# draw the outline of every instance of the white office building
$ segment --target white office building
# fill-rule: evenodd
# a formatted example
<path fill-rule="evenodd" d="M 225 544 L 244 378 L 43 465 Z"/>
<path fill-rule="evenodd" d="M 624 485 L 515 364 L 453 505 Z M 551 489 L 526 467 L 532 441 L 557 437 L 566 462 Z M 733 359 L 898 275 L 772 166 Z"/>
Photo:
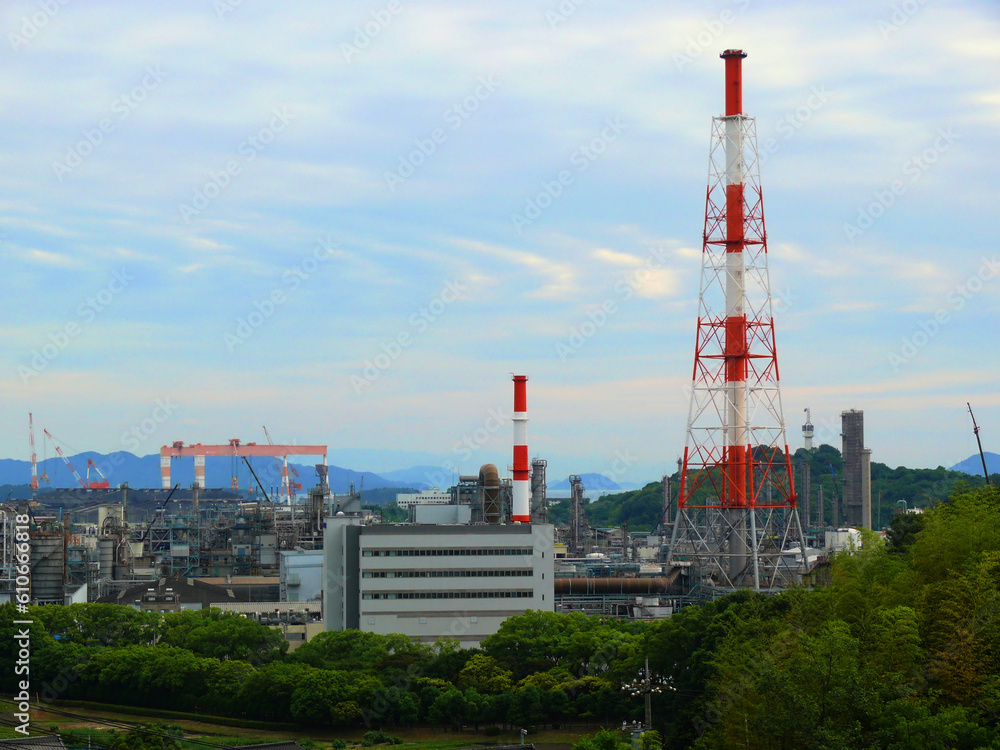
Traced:
<path fill-rule="evenodd" d="M 329 630 L 356 629 L 383 634 L 401 633 L 429 643 L 442 637 L 457 638 L 465 648 L 475 646 L 484 638 L 496 632 L 503 620 L 530 609 L 553 611 L 553 526 L 546 524 L 481 525 L 436 524 L 362 525 L 359 519 L 341 516 L 325 520 L 323 581 L 325 627 Z"/>

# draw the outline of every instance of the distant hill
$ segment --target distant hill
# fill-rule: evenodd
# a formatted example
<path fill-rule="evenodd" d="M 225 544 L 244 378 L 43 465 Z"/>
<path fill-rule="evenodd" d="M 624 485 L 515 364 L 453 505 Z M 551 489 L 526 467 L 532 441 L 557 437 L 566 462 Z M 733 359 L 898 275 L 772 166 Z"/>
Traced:
<path fill-rule="evenodd" d="M 957 471 L 982 477 L 982 461 L 978 453 L 977 453 L 951 467 L 950 470 Z M 991 476 L 996 473 L 1000 473 L 1000 454 L 988 452 L 984 451 L 987 468 Z"/>
<path fill-rule="evenodd" d="M 638 489 L 641 485 L 629 482 L 617 483 L 606 476 L 598 473 L 586 473 L 579 475 L 583 483 L 584 488 L 589 492 L 602 492 L 612 490 L 623 490 Z M 561 481 L 547 486 L 549 490 L 557 491 L 570 490 L 570 484 L 568 478 Z"/>
<path fill-rule="evenodd" d="M 457 481 L 457 477 L 453 477 L 450 471 L 445 471 L 441 466 L 427 465 L 420 465 L 406 469 L 384 472 L 380 474 L 384 479 L 395 482 L 405 483 L 412 487 L 423 489 L 428 489 L 432 487 L 437 487 L 444 489 Z"/>
<path fill-rule="evenodd" d="M 87 475 L 87 463 L 90 458 L 113 487 L 127 481 L 134 488 L 157 488 L 161 486 L 159 454 L 139 457 L 127 452 L 121 451 L 108 454 L 86 452 L 70 456 L 69 460 L 86 481 Z M 338 493 L 346 492 L 352 482 L 360 489 L 363 477 L 364 489 L 397 488 L 401 489 L 412 487 L 412 483 L 389 480 L 371 472 L 361 472 L 330 465 L 328 470 L 331 489 Z M 246 489 L 255 483 L 245 464 L 228 457 L 207 457 L 206 462 L 206 485 L 211 488 L 230 488 L 234 469 L 241 489 Z M 37 462 L 39 478 L 47 474 L 49 481 L 40 481 L 41 487 L 69 489 L 79 486 L 62 459 L 55 457 Z M 0 458 L 0 485 L 22 485 L 30 482 L 30 461 Z M 273 459 L 255 458 L 250 461 L 260 481 L 268 491 L 280 485 L 280 472 Z M 182 459 L 173 461 L 171 477 L 173 483 L 180 483 L 183 489 L 194 483 L 194 459 Z M 298 480 L 306 490 L 317 483 L 317 475 L 314 466 L 289 463 L 299 474 Z M 90 479 L 95 482 L 101 478 L 91 469 Z"/>
<path fill-rule="evenodd" d="M 978 454 L 974 456 L 979 471 L 964 473 L 959 470 L 951 471 L 943 467 L 920 469 L 894 467 L 873 461 L 871 467 L 873 525 L 877 528 L 888 524 L 896 510 L 904 503 L 909 507 L 926 506 L 948 499 L 952 492 L 963 488 L 984 486 Z M 602 494 L 600 498 L 587 504 L 585 510 L 589 523 L 599 527 L 614 526 L 628 522 L 632 530 L 651 530 L 659 524 L 662 512 L 662 485 L 658 482 L 652 482 L 638 490 Z M 811 504 L 816 502 L 822 487 L 825 507 L 830 512 L 832 498 L 839 497 L 842 491 L 842 455 L 834 446 L 824 444 L 809 452 L 799 448 L 793 458 L 796 483 L 801 480 L 803 462 L 808 461 L 811 469 Z M 555 523 L 567 523 L 569 518 L 569 500 L 552 500 L 549 505 L 549 518 Z M 711 487 L 706 482 L 695 496 L 696 500 L 706 499 Z M 672 477 L 673 493 L 675 503 L 679 476 L 676 472 Z M 989 454 L 999 460 L 998 454 Z"/>

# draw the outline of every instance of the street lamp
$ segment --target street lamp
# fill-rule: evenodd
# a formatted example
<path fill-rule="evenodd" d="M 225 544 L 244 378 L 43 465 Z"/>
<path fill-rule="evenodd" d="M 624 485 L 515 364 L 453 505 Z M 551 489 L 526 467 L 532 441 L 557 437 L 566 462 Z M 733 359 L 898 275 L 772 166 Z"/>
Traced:
<path fill-rule="evenodd" d="M 647 656 L 645 660 L 644 673 L 629 683 L 624 684 L 622 689 L 634 697 L 644 694 L 645 710 L 645 730 L 651 729 L 652 724 L 651 715 L 651 694 L 676 689 L 669 683 L 669 679 L 661 679 L 655 684 L 652 680 Z"/>

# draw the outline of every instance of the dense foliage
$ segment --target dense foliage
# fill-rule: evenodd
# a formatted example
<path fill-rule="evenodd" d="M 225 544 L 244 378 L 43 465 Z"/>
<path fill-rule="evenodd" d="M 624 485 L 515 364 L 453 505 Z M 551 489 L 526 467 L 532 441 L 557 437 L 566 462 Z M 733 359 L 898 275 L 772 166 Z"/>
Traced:
<path fill-rule="evenodd" d="M 877 529 L 888 525 L 902 503 L 908 508 L 933 506 L 957 492 L 986 486 L 983 478 L 939 467 L 932 469 L 893 468 L 874 461 L 871 466 L 873 526 Z M 603 495 L 586 506 L 587 521 L 593 526 L 604 528 L 628 524 L 631 531 L 652 531 L 660 524 L 663 504 L 663 485 L 659 482 L 651 482 L 641 489 Z M 839 450 L 825 443 L 812 451 L 798 450 L 792 458 L 797 491 L 801 492 L 800 480 L 803 462 L 809 461 L 812 492 L 811 504 L 817 502 L 818 488 L 822 486 L 826 518 L 831 518 L 833 499 L 842 496 L 842 457 Z M 568 524 L 570 515 L 569 499 L 562 499 L 549 504 L 550 521 L 557 524 Z M 711 489 L 706 483 L 694 496 L 695 501 L 705 499 Z M 675 498 L 679 484 L 679 471 L 671 475 L 672 493 Z M 1000 475 L 996 475 L 994 484 L 1000 484 Z M 816 514 L 814 504 L 810 514 Z"/>
<path fill-rule="evenodd" d="M 212 610 L 158 616 L 112 605 L 31 608 L 32 681 L 43 702 L 59 697 L 254 718 L 379 729 L 424 724 L 443 727 L 583 722 L 610 727 L 642 718 L 642 698 L 624 688 L 641 674 L 647 656 L 658 692 L 653 696 L 653 719 L 666 748 L 1000 748 L 1000 490 L 981 489 L 956 496 L 918 519 L 899 517 L 890 528 L 888 544 L 870 534 L 863 552 L 834 558 L 827 588 L 790 590 L 772 598 L 743 591 L 655 622 L 631 622 L 534 611 L 510 618 L 476 650 L 460 649 L 453 640 L 424 645 L 399 635 L 326 631 L 291 654 L 275 631 L 241 617 Z M 13 664 L 13 606 L 0 606 L 0 663 Z M 579 750 L 616 750 L 617 733 L 601 733 L 581 743 Z M 0 689 L 12 693 L 13 670 L 2 670 Z"/>

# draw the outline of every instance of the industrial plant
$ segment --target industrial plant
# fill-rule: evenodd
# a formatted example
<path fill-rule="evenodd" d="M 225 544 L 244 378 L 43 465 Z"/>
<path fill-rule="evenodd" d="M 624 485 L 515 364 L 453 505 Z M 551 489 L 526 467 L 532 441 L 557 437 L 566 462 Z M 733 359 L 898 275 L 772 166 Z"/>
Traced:
<path fill-rule="evenodd" d="M 827 508 L 822 486 L 813 491 L 809 461 L 793 462 L 782 412 L 755 121 L 743 113 L 741 50 L 725 53 L 725 115 L 713 119 L 693 381 L 685 445 L 676 475 L 662 478 L 662 513 L 650 531 L 594 527 L 588 521 L 586 488 L 580 475 L 569 476 L 568 522 L 551 523 L 546 458 L 529 454 L 527 376 L 514 374 L 512 462 L 509 474 L 491 462 L 447 487 L 398 494 L 397 505 L 409 515 L 406 522 L 386 522 L 378 508 L 363 505 L 360 488 L 336 495 L 329 486 L 326 445 L 273 444 L 232 441 L 221 445 L 175 442 L 160 448 L 160 489 L 113 488 L 92 461 L 81 478 L 59 447 L 55 448 L 81 486 L 82 506 L 65 510 L 30 504 L 30 601 L 41 605 L 105 601 L 153 612 L 216 606 L 245 614 L 282 630 L 293 646 L 326 628 L 401 633 L 429 642 L 445 637 L 476 646 L 508 617 L 532 609 L 647 619 L 669 617 L 680 608 L 742 588 L 773 591 L 806 581 L 831 550 L 857 542 L 859 527 L 872 528 L 871 451 L 864 446 L 863 412 L 851 410 L 842 413 L 843 491 Z M 252 498 L 241 494 L 235 476 L 230 488 L 206 488 L 206 457 L 223 457 L 245 464 L 255 479 Z M 17 506 L 9 504 L 3 509 L 0 601 L 11 601 L 17 586 L 14 548 Z M 305 489 L 288 456 L 317 458 L 315 485 Z M 273 461 L 281 486 L 268 492 L 251 460 Z M 194 460 L 195 483 L 183 489 L 172 478 L 177 461 Z M 814 425 L 809 408 L 801 432 L 806 453 L 813 450 Z M 32 419 L 29 415 L 33 491 L 39 490 Z"/>

